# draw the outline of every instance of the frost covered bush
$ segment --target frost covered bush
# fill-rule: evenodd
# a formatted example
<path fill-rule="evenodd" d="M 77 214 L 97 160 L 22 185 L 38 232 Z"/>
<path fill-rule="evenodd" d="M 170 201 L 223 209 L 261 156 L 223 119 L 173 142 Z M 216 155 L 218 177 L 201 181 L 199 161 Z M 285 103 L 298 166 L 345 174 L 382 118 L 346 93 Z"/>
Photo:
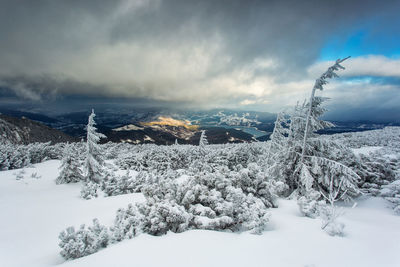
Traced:
<path fill-rule="evenodd" d="M 16 173 L 14 173 L 14 174 L 16 178 L 16 180 L 20 180 L 23 179 L 26 173 L 25 169 L 22 169 Z"/>
<path fill-rule="evenodd" d="M 237 172 L 232 172 L 232 177 L 233 185 L 242 189 L 245 194 L 251 194 L 262 201 L 266 207 L 277 207 L 276 201 L 277 194 L 283 194 L 284 191 L 286 191 L 287 186 L 281 182 L 277 182 L 267 177 L 265 171 L 264 173 L 258 164 L 254 163 L 249 163 L 247 168 L 243 168 Z"/>
<path fill-rule="evenodd" d="M 360 185 L 362 189 L 371 194 L 375 196 L 380 195 L 380 189 L 384 186 L 395 180 L 397 177 L 397 171 L 400 166 L 400 161 L 396 158 L 392 158 L 382 155 L 383 152 L 378 152 L 367 155 L 362 154 L 358 156 L 360 163 L 360 165 L 355 168 L 362 178 Z"/>
<path fill-rule="evenodd" d="M 268 148 L 263 144 L 251 143 L 253 144 L 219 145 L 208 145 L 203 149 L 199 150 L 197 146 L 185 145 L 164 146 L 148 145 L 142 145 L 132 146 L 131 150 L 116 159 L 116 164 L 123 169 L 131 169 L 139 172 L 144 171 L 155 173 L 163 175 L 172 170 L 177 170 L 184 169 L 192 172 L 203 171 L 212 171 L 222 166 L 226 166 L 231 170 L 239 170 L 243 167 L 252 162 L 256 162 L 260 165 L 263 160 L 262 156 Z"/>
<path fill-rule="evenodd" d="M 110 239 L 112 243 L 118 242 L 126 239 L 130 239 L 139 234 L 141 231 L 144 219 L 143 214 L 139 212 L 137 205 L 129 204 L 126 210 L 122 208 L 118 209 L 113 225 L 110 229 Z"/>
<path fill-rule="evenodd" d="M 41 177 L 37 172 L 33 172 L 31 175 L 31 178 L 36 179 L 40 179 Z"/>
<path fill-rule="evenodd" d="M 159 201 L 155 201 L 151 199 L 146 202 L 146 204 L 138 205 L 140 213 L 143 215 L 144 219 L 142 227 L 142 231 L 149 234 L 158 236 L 165 234 L 169 231 L 173 232 L 178 233 L 185 231 L 189 229 L 189 224 L 191 221 L 193 216 L 185 210 L 183 206 L 179 205 L 171 200 L 166 199 Z"/>
<path fill-rule="evenodd" d="M 333 236 L 342 236 L 343 234 L 345 225 L 337 220 L 343 213 L 342 209 L 341 209 L 336 206 L 332 204 L 328 205 L 324 204 L 326 205 L 320 205 L 319 208 L 319 214 L 322 220 L 322 224 L 321 228 L 330 235 Z"/>
<path fill-rule="evenodd" d="M 275 206 L 275 198 L 274 187 L 262 182 L 265 178 L 257 166 L 250 165 L 250 169 L 243 171 L 238 177 L 235 172 L 231 172 L 225 167 L 214 173 L 205 172 L 194 175 L 182 175 L 178 178 L 178 174 L 172 172 L 170 176 L 162 177 L 153 173 L 143 172 L 139 173 L 142 184 L 141 191 L 146 198 L 146 202 L 129 205 L 127 209 L 119 209 L 113 225 L 110 229 L 111 242 L 117 242 L 127 238 L 132 238 L 141 232 L 153 235 L 163 235 L 169 231 L 176 232 L 181 232 L 191 229 L 202 229 L 232 231 L 250 231 L 254 233 L 262 233 L 269 219 L 268 208 Z M 256 179 L 250 182 L 252 176 Z M 277 184 L 277 188 L 283 185 Z"/>
<path fill-rule="evenodd" d="M 262 231 L 268 221 L 268 208 L 273 206 L 275 196 L 271 193 L 265 194 L 264 202 L 252 193 L 246 193 L 239 187 L 235 185 L 234 179 L 226 174 L 227 170 L 213 173 L 201 173 L 191 176 L 187 176 L 185 181 L 173 181 L 165 180 L 155 186 L 147 188 L 144 194 L 150 203 L 155 203 L 161 200 L 166 200 L 163 205 L 171 204 L 176 209 L 182 209 L 192 215 L 189 226 L 195 228 L 219 230 L 244 231 L 251 230 L 258 233 Z M 183 217 L 188 218 L 188 216 Z"/>
<path fill-rule="evenodd" d="M 73 227 L 69 227 L 64 231 L 60 233 L 59 237 L 60 241 L 59 245 L 62 249 L 60 253 L 65 259 L 73 259 L 89 255 L 94 253 L 108 245 L 109 241 L 108 231 L 106 227 L 100 225 L 97 219 L 93 219 L 93 226 L 87 228 L 83 225 L 77 230 Z"/>
<path fill-rule="evenodd" d="M 153 235 L 162 235 L 170 231 L 178 233 L 191 229 L 203 229 L 229 231 L 250 231 L 257 234 L 262 232 L 269 220 L 268 208 L 273 207 L 275 202 L 275 194 L 259 180 L 264 179 L 260 174 L 259 168 L 250 165 L 250 169 L 242 172 L 240 177 L 229 176 L 229 169 L 223 169 L 214 173 L 200 173 L 192 176 L 184 175 L 177 179 L 160 178 L 156 175 L 144 172 L 143 179 L 145 183 L 141 189 L 146 198 L 146 202 L 130 205 L 125 209 L 118 210 L 113 224 L 108 234 L 104 227 L 99 225 L 96 220 L 95 226 L 86 230 L 83 225 L 77 232 L 73 228 L 69 228 L 60 234 L 62 254 L 67 259 L 80 257 L 91 254 L 110 243 L 118 242 L 124 239 L 133 238 L 141 232 Z M 83 197 L 91 197 L 97 190 L 99 184 L 86 182 Z M 253 183 L 249 181 L 249 176 L 258 175 Z"/>
<path fill-rule="evenodd" d="M 140 185 L 142 181 L 137 178 L 139 177 L 131 177 L 130 174 L 129 170 L 128 170 L 125 175 L 119 176 L 114 174 L 110 174 L 105 180 L 102 185 L 103 189 L 103 193 L 104 192 L 106 196 L 112 196 L 137 192 L 140 192 Z"/>
<path fill-rule="evenodd" d="M 319 215 L 320 207 L 324 205 L 325 205 L 325 201 L 321 200 L 321 194 L 315 190 L 311 190 L 307 195 L 299 197 L 297 203 L 299 207 L 299 209 L 302 215 L 307 216 L 305 217 L 315 218 Z"/>
<path fill-rule="evenodd" d="M 148 145 L 142 145 L 134 146 L 133 150 L 123 155 L 115 161 L 121 169 L 132 169 L 139 172 L 142 171 L 156 172 L 162 174 L 170 170 L 175 170 L 187 168 L 191 159 L 191 154 L 190 149 L 194 147 L 188 145 L 170 146 L 159 146 L 150 144 Z"/>
<path fill-rule="evenodd" d="M 39 163 L 49 159 L 59 159 L 62 157 L 64 144 L 63 143 L 52 145 L 50 145 L 50 142 L 44 143 L 33 143 L 26 145 L 20 145 L 8 143 L 0 143 L 0 170 L 8 170 L 22 168 L 30 165 L 31 164 Z"/>
<path fill-rule="evenodd" d="M 396 213 L 400 215 L 400 180 L 396 180 L 388 185 L 384 186 L 382 190 L 381 191 L 380 195 L 393 204 L 393 208 Z"/>
<path fill-rule="evenodd" d="M 84 182 L 80 192 L 81 197 L 88 200 L 89 199 L 95 198 L 98 197 L 98 190 L 100 187 L 100 185 L 91 181 L 86 181 L 88 182 Z"/>

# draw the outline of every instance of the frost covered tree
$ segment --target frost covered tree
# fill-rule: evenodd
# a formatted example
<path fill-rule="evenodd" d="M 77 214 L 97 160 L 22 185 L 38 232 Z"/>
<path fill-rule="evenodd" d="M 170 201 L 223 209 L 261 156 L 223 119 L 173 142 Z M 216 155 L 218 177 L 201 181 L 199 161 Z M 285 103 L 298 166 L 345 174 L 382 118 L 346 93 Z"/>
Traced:
<path fill-rule="evenodd" d="M 75 149 L 73 145 L 67 144 L 66 145 L 63 152 L 63 156 L 60 168 L 61 170 L 59 175 L 56 179 L 56 183 L 58 184 L 73 183 L 81 181 L 85 180 L 84 179 L 82 172 L 80 168 L 80 162 L 78 157 L 78 153 Z"/>
<path fill-rule="evenodd" d="M 356 184 L 360 177 L 348 167 L 334 160 L 329 159 L 329 151 L 330 147 L 336 145 L 332 143 L 327 144 L 317 138 L 311 141 L 307 139 L 315 136 L 315 132 L 322 129 L 333 126 L 333 124 L 319 119 L 319 117 L 327 110 L 320 105 L 328 98 L 319 97 L 315 97 L 315 93 L 317 89 L 322 91 L 324 85 L 328 83 L 327 79 L 338 77 L 336 71 L 346 68 L 339 64 L 350 57 L 336 60 L 335 64 L 329 67 L 315 82 L 308 104 L 303 104 L 302 108 L 298 108 L 298 113 L 300 118 L 297 122 L 295 129 L 298 136 L 301 132 L 305 132 L 302 137 L 301 156 L 294 172 L 299 174 L 299 185 L 302 190 L 306 192 L 312 190 L 316 183 L 321 187 L 321 185 L 327 189 L 332 186 L 331 180 L 334 176 L 336 178 L 335 187 L 342 185 L 344 193 L 350 190 L 357 191 Z M 320 153 L 324 148 L 326 153 Z M 305 123 L 300 119 L 305 118 Z M 339 177 L 341 177 L 339 182 Z"/>
<path fill-rule="evenodd" d="M 208 145 L 207 135 L 206 137 L 205 132 L 205 130 L 203 130 L 202 129 L 200 138 L 199 142 L 199 146 L 201 147 L 205 147 L 204 146 Z"/>
<path fill-rule="evenodd" d="M 321 75 L 318 79 L 316 79 L 309 101 L 307 114 L 305 127 L 304 132 L 302 151 L 302 155 L 301 162 L 303 159 L 305 154 L 307 139 L 310 129 L 310 125 L 319 126 L 314 124 L 318 121 L 314 121 L 311 119 L 315 118 L 315 114 L 313 114 L 313 110 L 315 111 L 313 103 L 314 103 L 315 96 L 315 92 L 317 89 L 322 91 L 323 90 L 323 86 L 328 83 L 327 79 L 330 79 L 338 76 L 335 71 L 337 71 L 340 69 L 346 69 L 340 64 L 344 61 L 350 57 L 346 57 L 348 58 L 340 59 L 336 60 L 335 64 L 328 68 L 328 70 Z"/>
<path fill-rule="evenodd" d="M 326 98 L 315 96 L 315 90 L 323 90 L 323 85 L 327 83 L 328 78 L 338 77 L 335 71 L 345 68 L 339 64 L 344 61 L 340 59 L 317 79 L 313 88 L 311 97 L 309 101 L 302 104 L 297 104 L 293 111 L 286 120 L 283 116 L 278 116 L 276 123 L 277 129 L 272 136 L 271 144 L 273 160 L 271 166 L 268 170 L 271 176 L 285 181 L 291 189 L 295 191 L 299 197 L 299 205 L 302 212 L 308 216 L 317 211 L 317 205 L 322 196 L 319 191 L 328 194 L 330 187 L 330 182 L 332 178 L 334 179 L 333 186 L 336 191 L 342 178 L 344 179 L 339 189 L 341 194 L 345 192 L 343 198 L 349 197 L 358 193 L 357 183 L 360 178 L 357 174 L 342 162 L 340 162 L 343 153 L 347 153 L 348 149 L 332 140 L 321 139 L 316 132 L 322 129 L 333 126 L 331 123 L 321 120 L 320 117 L 326 110 L 322 105 Z"/>
<path fill-rule="evenodd" d="M 100 184 L 103 180 L 105 176 L 104 163 L 104 153 L 101 147 L 98 143 L 100 139 L 106 136 L 97 132 L 96 124 L 94 120 L 95 114 L 93 109 L 88 120 L 87 131 L 86 156 L 84 168 L 85 182 L 81 190 L 81 196 L 86 199 L 89 199 L 93 197 L 97 197 L 97 189 L 100 189 Z"/>
<path fill-rule="evenodd" d="M 208 144 L 208 142 L 206 134 L 205 135 L 205 130 L 203 130 L 202 129 L 201 134 L 199 141 L 199 150 L 201 155 L 205 155 L 206 153 L 206 147 Z"/>
<path fill-rule="evenodd" d="M 96 183 L 100 183 L 104 176 L 103 167 L 104 169 L 104 154 L 101 148 L 98 143 L 101 138 L 105 138 L 105 135 L 97 132 L 96 124 L 94 120 L 95 114 L 93 109 L 89 117 L 88 121 L 87 130 L 87 141 L 86 145 L 87 147 L 85 164 L 84 168 L 86 181 L 88 181 Z"/>

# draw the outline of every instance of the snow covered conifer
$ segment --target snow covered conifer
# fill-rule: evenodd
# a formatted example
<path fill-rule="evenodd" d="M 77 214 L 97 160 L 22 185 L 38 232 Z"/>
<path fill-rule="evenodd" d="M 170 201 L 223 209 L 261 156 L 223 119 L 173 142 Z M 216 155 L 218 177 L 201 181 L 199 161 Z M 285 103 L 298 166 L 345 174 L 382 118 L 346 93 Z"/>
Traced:
<path fill-rule="evenodd" d="M 271 156 L 268 157 L 268 164 L 272 166 L 268 169 L 270 177 L 276 177 L 285 181 L 291 190 L 295 190 L 299 197 L 305 196 L 298 205 L 303 208 L 308 215 L 310 210 L 316 210 L 314 204 L 310 206 L 311 202 L 316 204 L 322 196 L 317 197 L 319 190 L 326 194 L 330 191 L 330 180 L 334 178 L 333 186 L 335 190 L 339 190 L 344 199 L 358 194 L 357 182 L 360 178 L 357 174 L 348 167 L 339 161 L 347 151 L 346 147 L 342 147 L 333 140 L 327 140 L 319 138 L 316 131 L 333 126 L 330 122 L 323 121 L 320 118 L 326 110 L 322 107 L 322 103 L 328 98 L 318 97 L 314 96 L 317 89 L 323 90 L 323 86 L 328 78 L 337 77 L 335 71 L 344 68 L 339 64 L 344 60 L 339 60 L 319 77 L 314 85 L 311 97 L 309 101 L 302 104 L 297 104 L 289 119 L 285 120 L 282 116 L 278 116 L 274 133 L 271 138 Z M 343 179 L 342 185 L 338 189 L 341 179 Z"/>
<path fill-rule="evenodd" d="M 205 134 L 205 130 L 203 130 L 202 129 L 200 138 L 199 143 L 199 149 L 201 154 L 205 154 L 205 146 L 209 144 L 208 143 L 207 136 Z"/>
<path fill-rule="evenodd" d="M 315 108 L 321 103 L 318 103 L 315 107 L 314 102 L 316 100 L 323 101 L 322 98 L 315 98 L 315 91 L 318 89 L 322 91 L 324 85 L 328 83 L 327 79 L 333 78 L 338 76 L 335 71 L 337 71 L 340 69 L 346 69 L 339 63 L 341 63 L 350 57 L 346 57 L 348 58 L 340 59 L 336 60 L 335 64 L 328 68 L 328 70 L 323 73 L 318 79 L 316 79 L 308 105 L 307 115 L 306 117 L 304 133 L 302 151 L 302 155 L 301 160 L 302 162 L 305 154 L 307 139 L 310 130 L 309 128 L 310 124 L 316 124 L 316 121 L 311 120 L 314 117 L 318 117 L 322 114 L 312 114 L 319 111 L 319 113 L 324 112 L 324 110 L 319 110 Z M 320 126 L 323 127 L 323 125 Z"/>
<path fill-rule="evenodd" d="M 285 113 L 281 112 L 277 114 L 277 116 L 274 127 L 274 129 L 270 137 L 271 140 L 274 145 L 278 145 L 280 146 L 284 145 L 287 141 L 285 137 L 287 137 L 289 133 L 289 127 L 290 123 Z"/>
<path fill-rule="evenodd" d="M 64 149 L 64 153 L 61 164 L 60 168 L 61 170 L 59 175 L 56 180 L 56 183 L 59 184 L 71 183 L 78 182 L 83 180 L 83 177 L 82 172 L 80 168 L 80 163 L 78 157 L 77 159 L 78 153 L 77 152 L 72 145 L 66 144 L 65 148 Z"/>
<path fill-rule="evenodd" d="M 207 135 L 206 137 L 205 132 L 205 130 L 203 130 L 202 129 L 200 138 L 199 142 L 199 146 L 201 147 L 205 147 L 204 146 L 208 145 Z"/>
<path fill-rule="evenodd" d="M 93 109 L 89 117 L 88 121 L 87 130 L 87 147 L 85 165 L 85 177 L 87 182 L 91 181 L 95 183 L 100 183 L 104 176 L 103 170 L 104 166 L 104 154 L 101 147 L 97 144 L 101 137 L 102 138 L 106 137 L 105 135 L 97 132 L 96 124 L 94 120 L 95 114 Z"/>

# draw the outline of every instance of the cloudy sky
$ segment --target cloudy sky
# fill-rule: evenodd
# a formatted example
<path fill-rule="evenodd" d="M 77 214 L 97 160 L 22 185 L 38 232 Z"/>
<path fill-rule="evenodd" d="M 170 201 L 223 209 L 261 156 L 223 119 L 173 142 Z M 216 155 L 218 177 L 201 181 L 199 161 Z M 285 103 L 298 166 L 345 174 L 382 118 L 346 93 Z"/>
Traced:
<path fill-rule="evenodd" d="M 90 106 L 92 101 L 138 103 L 179 106 L 196 109 L 220 107 L 275 112 L 288 107 L 308 97 L 315 79 L 337 58 L 353 56 L 342 64 L 347 68 L 318 95 L 332 97 L 328 106 L 332 114 L 345 117 L 372 116 L 383 118 L 400 117 L 400 21 L 399 17 L 400 1 L 354 1 L 348 0 L 324 1 L 212 0 L 192 1 L 188 0 L 58 1 L 0 0 L 0 104 L 38 103 L 45 106 L 52 103 L 84 101 Z"/>

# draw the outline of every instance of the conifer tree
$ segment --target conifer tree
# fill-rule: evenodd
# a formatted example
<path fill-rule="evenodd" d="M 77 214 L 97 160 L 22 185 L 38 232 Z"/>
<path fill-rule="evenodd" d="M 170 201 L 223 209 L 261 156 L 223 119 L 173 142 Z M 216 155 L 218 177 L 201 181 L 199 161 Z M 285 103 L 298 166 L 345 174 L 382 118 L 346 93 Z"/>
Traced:
<path fill-rule="evenodd" d="M 63 152 L 64 152 L 60 168 L 61 170 L 59 175 L 56 180 L 57 185 L 58 184 L 73 183 L 77 182 L 82 181 L 84 177 L 83 178 L 82 172 L 80 168 L 80 164 L 78 156 L 78 152 L 74 149 L 73 145 L 67 144 L 66 145 Z"/>
<path fill-rule="evenodd" d="M 205 132 L 205 130 L 203 130 L 202 129 L 200 138 L 199 142 L 199 146 L 201 147 L 205 147 L 204 146 L 208 145 L 207 135 L 206 137 Z"/>
<path fill-rule="evenodd" d="M 105 135 L 97 132 L 96 124 L 94 120 L 95 114 L 93 108 L 88 120 L 87 131 L 87 147 L 85 165 L 85 176 L 86 182 L 100 183 L 104 176 L 103 167 L 104 169 L 104 154 L 101 147 L 98 143 L 101 138 L 105 138 Z"/>
<path fill-rule="evenodd" d="M 305 102 L 301 105 L 297 104 L 293 112 L 290 116 L 289 120 L 284 120 L 282 116 L 278 116 L 276 124 L 277 128 L 272 136 L 272 148 L 277 144 L 281 144 L 278 149 L 273 150 L 273 163 L 269 169 L 270 175 L 284 180 L 292 190 L 296 189 L 300 196 L 312 196 L 313 201 L 322 198 L 321 193 L 328 194 L 332 177 L 334 178 L 334 189 L 336 190 L 339 186 L 339 180 L 344 177 L 339 190 L 344 199 L 348 195 L 355 195 L 358 191 L 356 184 L 360 177 L 353 171 L 342 163 L 336 161 L 332 155 L 332 151 L 340 151 L 339 144 L 332 141 L 323 140 L 317 137 L 316 131 L 333 126 L 331 123 L 324 121 L 319 118 L 326 110 L 322 107 L 322 103 L 328 98 L 319 97 L 315 97 L 315 93 L 316 89 L 323 90 L 323 85 L 327 83 L 326 79 L 338 76 L 335 72 L 340 69 L 345 69 L 339 64 L 345 60 L 337 60 L 335 64 L 329 68 L 321 77 L 317 79 L 309 102 Z M 286 124 L 288 128 L 282 126 Z M 342 194 L 345 190 L 346 194 Z M 282 141 L 284 138 L 286 142 Z"/>
<path fill-rule="evenodd" d="M 200 153 L 204 155 L 206 153 L 205 148 L 206 144 L 207 146 L 208 144 L 207 136 L 205 134 L 205 130 L 203 130 L 202 129 L 200 138 L 199 143 L 199 147 Z"/>
<path fill-rule="evenodd" d="M 328 70 L 323 73 L 315 82 L 308 105 L 307 110 L 307 114 L 303 140 L 302 153 L 301 161 L 303 161 L 306 149 L 307 138 L 309 134 L 310 130 L 310 125 L 316 126 L 312 118 L 316 118 L 321 115 L 323 111 L 319 112 L 320 114 L 312 114 L 321 110 L 316 109 L 320 103 L 315 103 L 318 105 L 314 105 L 314 101 L 318 99 L 321 103 L 322 98 L 315 98 L 315 93 L 317 89 L 322 91 L 324 85 L 328 83 L 327 79 L 338 77 L 335 71 L 337 71 L 340 69 L 346 69 L 339 63 L 341 63 L 350 57 L 346 57 L 348 58 L 340 59 L 336 60 L 335 64 L 328 68 Z M 320 126 L 323 127 L 323 125 Z"/>

